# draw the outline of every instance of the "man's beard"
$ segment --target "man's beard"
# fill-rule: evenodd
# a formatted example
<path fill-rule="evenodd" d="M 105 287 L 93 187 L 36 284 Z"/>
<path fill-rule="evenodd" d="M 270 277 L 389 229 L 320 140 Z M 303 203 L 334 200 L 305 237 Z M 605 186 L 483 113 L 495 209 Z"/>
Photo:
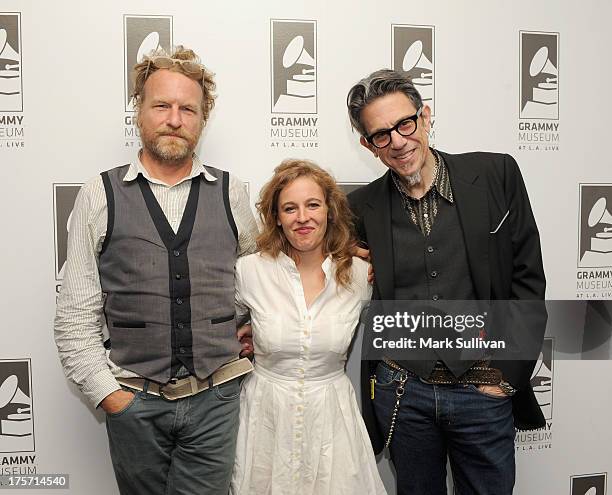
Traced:
<path fill-rule="evenodd" d="M 179 164 L 191 157 L 197 145 L 197 137 L 183 130 L 174 130 L 167 129 L 159 131 L 155 131 L 153 135 L 145 133 L 141 133 L 142 146 L 158 161 L 170 165 Z M 178 139 L 164 136 L 177 136 L 183 139 Z"/>
<path fill-rule="evenodd" d="M 409 175 L 402 176 L 406 186 L 410 188 L 419 184 L 422 182 L 422 178 L 421 171 L 419 170 L 413 174 Z"/>

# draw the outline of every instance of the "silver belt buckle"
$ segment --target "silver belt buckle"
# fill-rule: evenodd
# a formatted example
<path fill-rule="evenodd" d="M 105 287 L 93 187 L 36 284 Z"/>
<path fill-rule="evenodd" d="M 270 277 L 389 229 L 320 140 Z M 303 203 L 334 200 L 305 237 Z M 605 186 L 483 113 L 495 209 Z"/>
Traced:
<path fill-rule="evenodd" d="M 164 388 L 169 385 L 176 385 L 177 381 L 179 381 L 175 378 L 173 378 L 167 383 L 159 386 L 159 396 L 164 399 L 166 400 L 173 401 L 178 399 L 178 396 L 177 398 L 173 398 L 168 396 L 164 393 Z"/>

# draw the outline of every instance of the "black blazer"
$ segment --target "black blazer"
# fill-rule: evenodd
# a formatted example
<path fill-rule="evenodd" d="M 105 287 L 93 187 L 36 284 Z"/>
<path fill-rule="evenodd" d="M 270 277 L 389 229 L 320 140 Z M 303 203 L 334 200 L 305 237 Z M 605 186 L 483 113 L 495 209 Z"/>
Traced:
<path fill-rule="evenodd" d="M 455 155 L 440 152 L 447 165 L 456 206 L 464 237 L 469 267 L 477 298 L 481 300 L 509 300 L 514 299 L 539 301 L 537 317 L 531 319 L 530 331 L 537 342 L 543 339 L 547 318 L 544 304 L 545 282 L 538 231 L 520 171 L 514 159 L 510 155 L 478 152 Z M 394 300 L 394 285 L 390 190 L 392 179 L 389 170 L 385 175 L 348 195 L 352 211 L 356 216 L 356 228 L 358 237 L 369 244 L 375 276 L 374 299 Z M 530 383 L 530 377 L 535 365 L 535 360 L 507 361 L 492 361 L 491 366 L 501 370 L 504 378 L 518 390 L 512 399 L 515 426 L 520 429 L 532 429 L 544 427 L 545 421 Z M 369 378 L 374 372 L 376 362 L 362 361 L 361 379 L 362 391 L 362 413 L 376 453 L 382 451 L 385 432 L 378 431 L 369 391 Z"/>

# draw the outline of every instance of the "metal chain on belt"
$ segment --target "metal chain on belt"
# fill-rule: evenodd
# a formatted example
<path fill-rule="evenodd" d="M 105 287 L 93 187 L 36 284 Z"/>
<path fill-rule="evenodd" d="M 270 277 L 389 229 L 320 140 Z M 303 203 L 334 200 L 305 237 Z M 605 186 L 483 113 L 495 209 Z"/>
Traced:
<path fill-rule="evenodd" d="M 396 390 L 396 401 L 392 415 L 391 420 L 390 427 L 387 439 L 385 445 L 386 448 L 389 448 L 392 438 L 395 426 L 397 416 L 399 409 L 401 397 L 402 397 L 405 391 L 404 385 L 407 380 L 408 374 L 402 373 L 399 378 L 398 383 Z"/>

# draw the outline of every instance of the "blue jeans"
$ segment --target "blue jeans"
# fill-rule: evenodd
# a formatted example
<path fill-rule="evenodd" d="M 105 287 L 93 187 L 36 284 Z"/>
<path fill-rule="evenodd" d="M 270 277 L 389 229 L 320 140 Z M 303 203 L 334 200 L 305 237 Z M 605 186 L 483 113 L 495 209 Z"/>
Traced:
<path fill-rule="evenodd" d="M 514 442 L 515 432 L 510 398 L 486 395 L 473 385 L 431 385 L 414 376 L 409 376 L 405 385 L 405 392 L 401 399 L 390 449 L 391 458 L 397 473 L 398 495 L 446 495 L 446 473 L 447 455 L 449 459 L 456 495 L 512 495 L 515 477 Z M 381 362 L 377 367 L 374 406 L 378 424 L 386 439 L 389 430 L 392 413 L 396 402 L 396 390 L 400 373 Z"/>
<path fill-rule="evenodd" d="M 106 421 L 111 457 L 120 493 L 126 495 L 159 495 L 176 494 L 227 495 L 234 462 L 239 413 L 240 377 L 187 398 L 171 401 L 143 392 L 135 392 L 134 400 L 123 410 L 115 414 L 107 414 Z"/>

